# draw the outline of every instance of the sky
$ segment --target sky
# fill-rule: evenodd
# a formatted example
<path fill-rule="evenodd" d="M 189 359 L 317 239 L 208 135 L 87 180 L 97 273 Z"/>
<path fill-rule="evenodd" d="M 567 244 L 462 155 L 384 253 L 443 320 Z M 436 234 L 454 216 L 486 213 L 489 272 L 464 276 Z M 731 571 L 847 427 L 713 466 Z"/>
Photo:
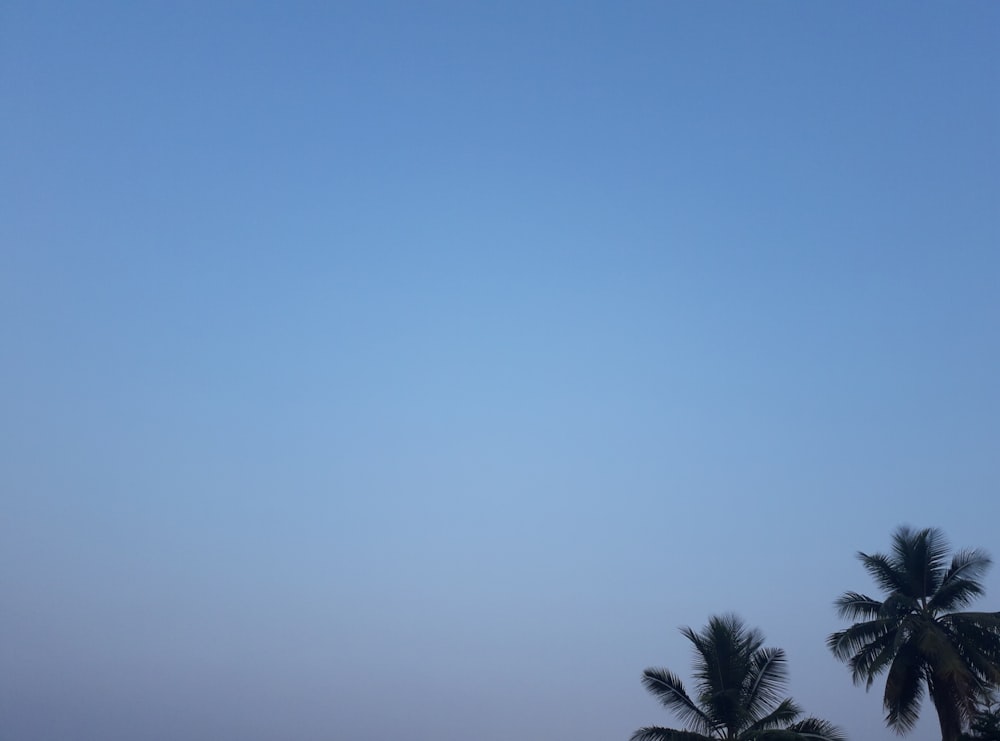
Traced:
<path fill-rule="evenodd" d="M 690 649 L 677 629 L 734 610 L 789 654 L 789 692 L 809 713 L 839 724 L 852 739 L 886 739 L 878 685 L 866 695 L 823 645 L 842 625 L 831 604 L 843 590 L 875 591 L 854 553 L 886 550 L 898 524 L 941 527 L 955 547 L 984 547 L 1000 558 L 1000 5 L 992 3 L 387 2 L 13 2 L 0 10 L 0 738 L 22 741 L 507 740 L 625 741 L 638 726 L 678 724 L 639 684 L 643 668 L 660 665 L 690 678 Z M 981 609 L 1000 609 L 1000 566 L 988 574 Z M 934 710 L 926 703 L 914 740 L 937 738 Z"/>

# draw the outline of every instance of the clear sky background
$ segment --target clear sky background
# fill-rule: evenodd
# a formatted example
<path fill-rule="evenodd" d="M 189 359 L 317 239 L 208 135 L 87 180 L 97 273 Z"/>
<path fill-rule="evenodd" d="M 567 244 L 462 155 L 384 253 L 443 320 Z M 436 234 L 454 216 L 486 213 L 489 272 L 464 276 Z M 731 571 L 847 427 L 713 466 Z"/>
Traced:
<path fill-rule="evenodd" d="M 789 653 L 792 695 L 811 713 L 841 724 L 855 741 L 893 737 L 883 726 L 877 689 L 866 695 L 824 648 L 824 637 L 841 626 L 830 604 L 844 589 L 873 590 L 853 553 L 886 549 L 898 523 L 943 527 L 954 546 L 1000 549 L 1000 4 L 577 2 L 86 3 L 4 2 L 0 17 L 0 737 L 14 741 L 510 740 L 623 741 L 639 725 L 676 723 L 640 686 L 641 669 L 657 664 L 689 677 L 690 650 L 676 629 L 734 609 Z M 993 570 L 982 608 L 1000 609 L 1000 569 Z M 935 713 L 926 705 L 914 740 L 937 737 Z"/>

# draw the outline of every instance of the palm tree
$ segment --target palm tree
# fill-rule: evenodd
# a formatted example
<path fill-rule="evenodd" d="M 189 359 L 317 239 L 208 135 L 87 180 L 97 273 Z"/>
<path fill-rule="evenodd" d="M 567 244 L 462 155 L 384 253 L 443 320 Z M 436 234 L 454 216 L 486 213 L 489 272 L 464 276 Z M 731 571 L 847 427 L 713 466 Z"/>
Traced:
<path fill-rule="evenodd" d="M 904 526 L 895 531 L 890 555 L 857 553 L 864 567 L 886 596 L 883 601 L 855 592 L 846 592 L 835 603 L 840 617 L 861 622 L 829 636 L 827 645 L 837 658 L 848 663 L 855 684 L 864 683 L 869 690 L 877 676 L 888 670 L 883 700 L 887 725 L 901 734 L 911 730 L 917 721 L 925 688 L 937 711 L 943 741 L 957 741 L 985 691 L 1000 681 L 1000 612 L 953 612 L 957 608 L 965 607 L 984 592 L 980 579 L 992 562 L 983 550 L 957 551 L 948 563 L 949 548 L 942 532 L 933 528 L 916 531 Z"/>
<path fill-rule="evenodd" d="M 763 647 L 764 637 L 759 630 L 749 629 L 739 617 L 731 615 L 713 616 L 699 634 L 686 627 L 680 631 L 694 646 L 694 673 L 697 699 L 690 698 L 678 676 L 665 669 L 647 668 L 643 674 L 643 685 L 685 723 L 687 731 L 654 726 L 641 728 L 632 735 L 632 741 L 707 741 L 721 739 L 728 741 L 845 741 L 839 729 L 826 721 L 810 718 L 795 722 L 802 712 L 792 700 L 781 697 L 788 677 L 783 649 Z"/>

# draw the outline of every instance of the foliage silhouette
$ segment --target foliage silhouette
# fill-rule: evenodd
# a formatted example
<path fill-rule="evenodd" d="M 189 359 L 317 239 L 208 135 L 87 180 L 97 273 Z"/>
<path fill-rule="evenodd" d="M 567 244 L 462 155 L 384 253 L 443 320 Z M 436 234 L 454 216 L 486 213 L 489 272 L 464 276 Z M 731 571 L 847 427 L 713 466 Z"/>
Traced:
<path fill-rule="evenodd" d="M 985 692 L 1000 681 L 1000 612 L 955 612 L 984 593 L 980 579 L 992 562 L 982 550 L 965 550 L 955 553 L 948 564 L 948 545 L 942 532 L 933 528 L 916 531 L 904 526 L 893 533 L 891 554 L 857 554 L 865 569 L 887 596 L 883 601 L 855 592 L 845 592 L 835 603 L 840 617 L 858 621 L 847 629 L 831 634 L 826 643 L 835 656 L 848 664 L 856 684 L 864 683 L 869 690 L 878 674 L 888 671 L 883 700 L 887 726 L 901 734 L 912 729 L 917 720 L 925 689 L 930 696 L 938 715 L 943 741 L 957 741 Z"/>
<path fill-rule="evenodd" d="M 763 647 L 764 638 L 760 630 L 748 628 L 739 617 L 731 614 L 711 617 L 707 626 L 697 633 L 686 627 L 680 631 L 694 645 L 694 662 L 695 698 L 689 696 L 678 676 L 665 669 L 652 668 L 644 670 L 642 684 L 665 706 L 673 711 L 686 726 L 687 731 L 654 726 L 641 728 L 632 735 L 632 741 L 704 741 L 712 739 L 731 741 L 845 741 L 841 731 L 828 722 L 814 718 L 797 721 L 802 712 L 792 700 L 782 697 L 787 680 L 786 658 L 783 649 Z"/>
<path fill-rule="evenodd" d="M 970 720 L 970 727 L 969 732 L 962 735 L 963 741 L 1000 741 L 1000 701 L 995 692 L 989 692 L 977 702 L 977 707 Z"/>

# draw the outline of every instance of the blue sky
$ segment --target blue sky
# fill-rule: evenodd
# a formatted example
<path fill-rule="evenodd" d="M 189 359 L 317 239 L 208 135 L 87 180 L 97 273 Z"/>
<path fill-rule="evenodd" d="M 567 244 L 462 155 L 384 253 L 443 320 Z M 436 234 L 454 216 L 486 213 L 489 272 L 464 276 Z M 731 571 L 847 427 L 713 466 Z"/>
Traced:
<path fill-rule="evenodd" d="M 638 726 L 675 721 L 639 685 L 641 669 L 656 664 L 688 676 L 689 650 L 676 629 L 734 609 L 789 653 L 792 696 L 857 739 L 885 738 L 877 693 L 856 688 L 822 643 L 839 625 L 830 603 L 844 589 L 872 589 L 853 553 L 885 549 L 895 525 L 942 526 L 954 544 L 1000 551 L 996 538 L 1000 473 L 1000 7 L 990 3 L 121 3 L 13 3 L 0 10 L 0 480 L 4 515 L 0 522 L 0 735 L 16 739 L 359 739 L 625 739 Z M 999 609 L 1000 574 L 992 572 L 983 606 Z M 913 739 L 937 737 L 929 706 Z"/>

